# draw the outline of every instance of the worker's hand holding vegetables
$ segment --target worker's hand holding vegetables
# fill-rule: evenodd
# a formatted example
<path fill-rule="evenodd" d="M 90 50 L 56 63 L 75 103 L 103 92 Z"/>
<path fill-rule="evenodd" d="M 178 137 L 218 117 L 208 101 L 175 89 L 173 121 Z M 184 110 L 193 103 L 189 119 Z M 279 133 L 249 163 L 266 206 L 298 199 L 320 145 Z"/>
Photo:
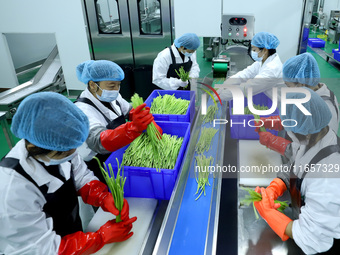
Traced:
<path fill-rule="evenodd" d="M 286 184 L 279 178 L 275 178 L 265 190 L 266 190 L 267 194 L 269 197 L 273 197 L 274 200 L 278 200 L 276 199 L 284 194 L 283 193 L 287 190 Z M 258 186 L 255 190 L 256 192 L 261 193 L 261 191 L 259 187 Z"/>
<path fill-rule="evenodd" d="M 146 107 L 147 109 L 143 110 L 147 104 L 143 104 L 130 111 L 129 118 L 131 118 L 131 121 L 119 126 L 112 130 L 108 129 L 100 133 L 100 137 L 101 143 L 106 150 L 111 151 L 115 151 L 129 144 L 136 138 L 145 130 L 146 130 L 148 125 L 154 120 L 153 116 L 149 113 L 150 109 Z"/>
<path fill-rule="evenodd" d="M 277 205 L 274 204 L 274 199 L 272 195 L 269 196 L 264 188 L 261 188 L 262 200 L 257 202 L 254 202 L 254 204 L 259 213 L 277 235 L 284 241 L 285 241 L 290 237 L 285 233 L 288 225 L 292 220 L 288 217 L 282 213 L 277 210 Z"/>
<path fill-rule="evenodd" d="M 283 155 L 285 154 L 286 148 L 291 142 L 281 137 L 276 136 L 268 132 L 258 132 L 259 136 L 259 140 L 261 144 L 269 148 L 270 149 L 275 151 Z"/>
<path fill-rule="evenodd" d="M 257 125 L 261 125 L 263 124 L 263 127 L 266 129 L 279 131 L 283 130 L 283 125 L 282 127 L 280 116 L 270 116 L 268 117 L 261 117 L 260 120 L 262 120 L 263 123 L 260 122 L 256 122 Z M 259 132 L 260 127 L 258 127 L 254 130 L 257 132 Z"/>
<path fill-rule="evenodd" d="M 189 82 L 187 81 L 182 81 L 181 79 L 177 79 L 175 82 L 176 86 L 181 87 L 186 87 L 187 86 Z"/>
<path fill-rule="evenodd" d="M 133 234 L 133 232 L 130 232 L 132 228 L 132 223 L 136 221 L 137 217 L 134 217 L 118 223 L 117 224 L 115 220 L 111 220 L 105 223 L 98 231 L 94 232 L 89 232 L 85 233 L 80 231 L 62 237 L 58 251 L 58 255 L 67 255 L 71 254 L 75 255 L 86 254 L 90 254 L 94 253 L 100 249 L 106 244 L 114 242 L 121 242 L 126 240 L 130 238 Z"/>
<path fill-rule="evenodd" d="M 111 194 L 108 190 L 107 185 L 97 180 L 94 180 L 84 185 L 78 192 L 78 193 L 82 198 L 85 203 L 95 206 L 99 207 L 99 206 L 104 210 L 102 211 L 110 212 L 115 215 L 119 215 L 119 211 L 118 210 L 115 206 L 113 198 Z M 129 207 L 128 203 L 125 198 L 124 201 L 123 207 L 121 213 L 121 217 L 123 221 L 127 219 L 129 216 Z"/>

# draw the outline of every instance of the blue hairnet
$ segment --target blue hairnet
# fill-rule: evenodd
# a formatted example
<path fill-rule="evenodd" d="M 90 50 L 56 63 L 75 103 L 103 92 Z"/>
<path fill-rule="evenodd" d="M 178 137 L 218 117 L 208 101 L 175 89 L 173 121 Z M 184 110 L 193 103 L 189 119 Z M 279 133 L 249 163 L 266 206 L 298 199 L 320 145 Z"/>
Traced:
<path fill-rule="evenodd" d="M 283 66 L 283 77 L 284 81 L 289 82 L 296 82 L 301 84 L 305 84 L 313 87 L 318 85 L 320 78 L 320 73 L 318 65 L 314 57 L 309 53 L 305 53 L 298 55 L 291 58 L 286 61 Z"/>
<path fill-rule="evenodd" d="M 180 37 L 175 39 L 174 42 L 175 46 L 178 48 L 180 48 L 182 46 L 187 49 L 192 50 L 196 50 L 200 45 L 200 41 L 197 35 L 193 33 L 188 33 L 184 34 Z"/>
<path fill-rule="evenodd" d="M 296 124 L 292 121 L 287 120 L 289 119 L 296 120 L 297 124 L 295 127 L 285 127 L 285 130 L 304 135 L 312 134 L 320 132 L 322 129 L 328 125 L 332 117 L 332 115 L 327 105 L 323 99 L 315 92 L 308 88 L 303 88 L 311 92 L 311 99 L 307 102 L 302 104 L 312 115 L 306 115 L 294 104 L 287 104 L 286 109 L 286 115 L 280 115 L 282 121 L 287 119 L 284 124 L 290 126 Z M 287 93 L 286 99 L 300 99 L 305 97 L 305 93 Z"/>
<path fill-rule="evenodd" d="M 99 60 L 95 61 L 93 60 L 89 60 L 78 65 L 76 69 L 76 73 L 79 80 L 84 83 L 87 84 L 91 80 L 95 82 L 104 81 L 122 81 L 124 78 L 124 72 L 120 66 L 115 63 L 111 61 L 105 60 Z"/>
<path fill-rule="evenodd" d="M 87 139 L 89 132 L 89 122 L 87 117 L 82 111 L 63 95 L 53 92 L 39 92 L 31 95 L 25 98 L 20 104 L 13 118 L 11 128 L 12 133 L 18 138 L 25 139 L 34 145 L 47 150 L 66 151 L 79 147 Z"/>
<path fill-rule="evenodd" d="M 280 42 L 276 36 L 270 33 L 266 32 L 260 32 L 256 34 L 255 35 L 251 42 L 251 44 L 259 48 L 274 49 L 276 49 L 280 43 Z"/>

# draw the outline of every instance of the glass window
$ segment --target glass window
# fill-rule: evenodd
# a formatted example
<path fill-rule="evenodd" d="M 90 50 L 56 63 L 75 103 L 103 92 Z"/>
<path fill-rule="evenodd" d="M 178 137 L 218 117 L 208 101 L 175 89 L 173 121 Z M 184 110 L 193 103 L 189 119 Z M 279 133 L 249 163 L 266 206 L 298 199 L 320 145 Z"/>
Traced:
<path fill-rule="evenodd" d="M 156 35 L 162 34 L 161 15 L 161 9 L 160 0 L 139 0 L 138 3 L 139 13 L 140 33 L 143 34 L 158 34 Z"/>
<path fill-rule="evenodd" d="M 121 25 L 119 15 L 118 3 L 117 0 L 97 0 L 96 3 L 96 10 L 99 33 L 104 34 L 120 34 L 121 32 Z"/>

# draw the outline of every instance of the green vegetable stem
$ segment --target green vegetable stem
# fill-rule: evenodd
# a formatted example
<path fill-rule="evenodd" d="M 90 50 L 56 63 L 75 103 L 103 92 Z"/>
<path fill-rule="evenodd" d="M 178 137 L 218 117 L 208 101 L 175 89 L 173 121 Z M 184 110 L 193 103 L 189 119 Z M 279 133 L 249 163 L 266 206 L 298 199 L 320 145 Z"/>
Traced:
<path fill-rule="evenodd" d="M 200 155 L 195 157 L 196 161 L 196 165 L 198 168 L 198 177 L 195 170 L 195 176 L 197 184 L 197 189 L 195 195 L 199 193 L 199 194 L 195 200 L 198 200 L 201 196 L 202 194 L 206 195 L 205 188 L 205 186 L 210 186 L 209 180 L 208 178 L 210 173 L 209 168 L 209 166 L 213 163 L 213 159 L 211 156 L 208 158 L 207 159 L 205 155 Z"/>
<path fill-rule="evenodd" d="M 99 159 L 96 157 L 94 157 L 98 163 L 100 169 L 110 190 L 114 200 L 115 206 L 119 211 L 120 213 L 116 217 L 116 221 L 117 223 L 122 221 L 121 218 L 121 212 L 123 207 L 124 199 L 124 187 L 126 179 L 122 170 L 122 174 L 121 172 L 121 166 L 119 166 L 119 162 L 117 158 L 116 157 L 118 169 L 117 173 L 116 178 L 115 178 L 113 170 L 111 164 L 109 164 L 109 174 L 107 167 L 105 163 L 103 163 L 105 169 L 103 168 L 101 163 Z"/>
<path fill-rule="evenodd" d="M 185 99 L 177 98 L 173 95 L 166 94 L 162 96 L 162 95 L 159 94 L 153 101 L 151 105 L 150 112 L 153 114 L 171 114 L 182 115 L 186 114 L 190 101 Z"/>
<path fill-rule="evenodd" d="M 189 72 L 185 72 L 184 68 L 182 65 L 179 70 L 179 73 L 176 69 L 175 71 L 179 78 L 184 82 L 189 80 L 190 79 L 189 74 Z"/>
<path fill-rule="evenodd" d="M 245 196 L 245 198 L 239 202 L 241 203 L 239 204 L 249 206 L 251 202 L 252 203 L 253 203 L 254 214 L 255 214 L 256 219 L 260 219 L 259 218 L 257 211 L 255 207 L 254 202 L 263 200 L 262 199 L 262 195 L 254 190 L 250 188 L 246 188 L 242 187 L 240 188 L 248 192 L 249 194 Z M 280 201 L 276 200 L 273 202 L 278 203 L 280 203 L 281 206 L 277 209 L 281 212 L 287 207 L 288 207 L 288 205 L 287 201 Z"/>

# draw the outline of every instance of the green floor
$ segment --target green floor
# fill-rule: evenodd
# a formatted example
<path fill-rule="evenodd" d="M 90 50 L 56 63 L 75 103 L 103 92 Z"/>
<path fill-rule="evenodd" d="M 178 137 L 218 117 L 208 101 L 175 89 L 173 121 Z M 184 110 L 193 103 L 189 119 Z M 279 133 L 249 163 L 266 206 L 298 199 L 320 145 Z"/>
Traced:
<path fill-rule="evenodd" d="M 314 49 L 308 47 L 308 51 L 314 56 L 318 63 L 321 73 L 322 81 L 326 83 L 329 88 L 333 91 L 340 101 L 340 68 L 338 69 L 334 67 L 328 63 L 321 57 L 317 53 L 312 50 Z M 203 40 L 201 40 L 201 44 L 197 51 L 197 61 L 200 67 L 200 78 L 204 78 L 207 75 L 212 72 L 211 61 L 206 61 L 203 57 Z M 0 133 L 0 158 L 7 154 L 9 150 L 5 137 L 2 131 Z M 340 47 L 338 44 L 331 44 L 328 42 L 326 42 L 326 46 L 323 50 L 327 53 L 331 53 L 333 49 Z M 309 38 L 315 38 L 321 33 L 315 33 L 311 32 Z M 15 136 L 13 141 L 17 142 L 18 140 Z M 340 137 L 340 130 L 338 134 Z"/>

